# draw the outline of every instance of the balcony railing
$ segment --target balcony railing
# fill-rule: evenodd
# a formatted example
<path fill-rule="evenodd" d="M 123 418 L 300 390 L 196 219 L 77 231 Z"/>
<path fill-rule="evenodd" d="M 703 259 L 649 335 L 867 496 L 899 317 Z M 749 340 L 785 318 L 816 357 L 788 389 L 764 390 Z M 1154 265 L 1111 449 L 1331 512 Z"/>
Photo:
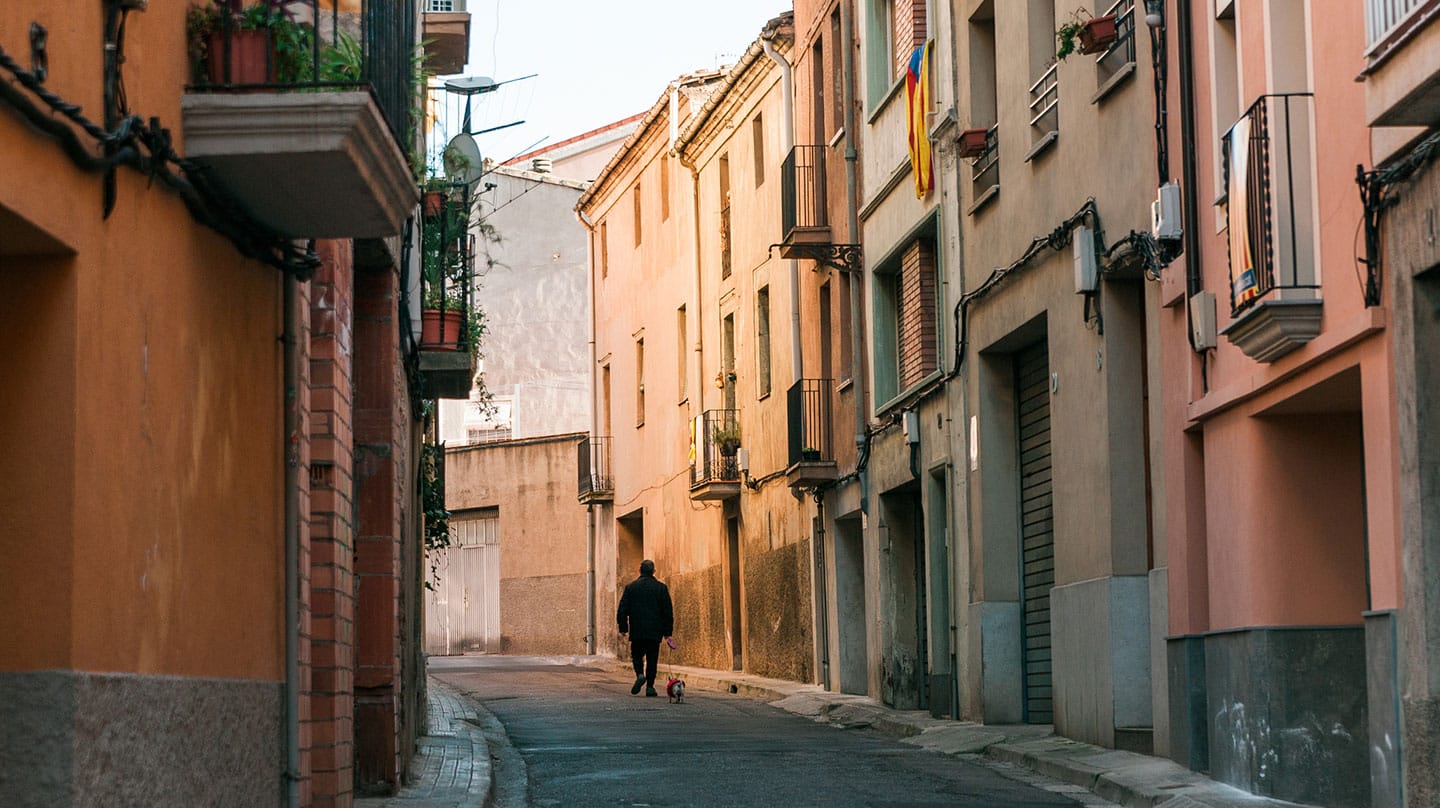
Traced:
<path fill-rule="evenodd" d="M 1421 9 L 1428 6 L 1431 12 L 1440 11 L 1440 3 L 1435 0 L 1366 0 L 1366 11 L 1368 47 L 1372 49 L 1389 39 L 1391 35 Z"/>
<path fill-rule="evenodd" d="M 1315 290 L 1314 233 L 1312 222 L 1314 187 L 1310 147 L 1313 131 L 1313 94 L 1268 94 L 1257 99 L 1222 139 L 1221 147 L 1227 193 L 1226 207 L 1229 242 L 1231 312 L 1234 316 L 1277 290 Z"/>
<path fill-rule="evenodd" d="M 1114 15 L 1116 24 L 1116 40 L 1104 51 L 1095 58 L 1100 71 L 1100 79 L 1102 83 L 1116 74 L 1127 65 L 1136 62 L 1135 21 L 1134 0 L 1116 0 L 1102 15 Z"/>
<path fill-rule="evenodd" d="M 788 241 L 797 229 L 828 229 L 825 146 L 799 145 L 794 147 L 784 161 L 782 168 L 782 216 L 783 238 Z"/>
<path fill-rule="evenodd" d="M 611 468 L 611 437 L 587 436 L 578 443 L 578 495 L 581 501 L 603 500 L 613 496 L 614 486 Z"/>
<path fill-rule="evenodd" d="M 422 336 L 420 350 L 469 351 L 473 346 L 469 320 L 472 316 L 472 292 L 474 237 L 469 228 L 470 202 L 466 187 L 459 182 L 452 186 L 431 187 L 422 198 L 421 251 Z"/>
<path fill-rule="evenodd" d="M 740 482 L 741 474 L 737 456 L 741 439 L 738 421 L 738 409 L 707 410 L 696 422 L 695 451 L 691 482 L 692 487 L 719 482 Z"/>
<path fill-rule="evenodd" d="M 988 191 L 999 186 L 998 129 L 998 125 L 992 127 L 986 132 L 984 149 L 972 161 L 972 177 L 973 199 L 979 201 Z"/>
<path fill-rule="evenodd" d="M 1029 88 L 1030 125 L 1037 139 L 1058 129 L 1058 62 L 1052 62 L 1048 68 Z"/>
<path fill-rule="evenodd" d="M 388 127 L 403 151 L 409 147 L 412 127 L 410 112 L 414 106 L 413 65 L 416 43 L 416 0 L 360 0 L 358 12 L 340 10 L 341 4 L 316 0 L 215 0 L 191 10 L 189 20 L 190 43 L 194 72 L 193 90 L 211 92 L 270 90 L 368 89 Z"/>
<path fill-rule="evenodd" d="M 833 380 L 828 378 L 818 379 L 800 379 L 790 387 L 787 394 L 789 465 L 804 462 L 834 462 L 832 405 Z"/>

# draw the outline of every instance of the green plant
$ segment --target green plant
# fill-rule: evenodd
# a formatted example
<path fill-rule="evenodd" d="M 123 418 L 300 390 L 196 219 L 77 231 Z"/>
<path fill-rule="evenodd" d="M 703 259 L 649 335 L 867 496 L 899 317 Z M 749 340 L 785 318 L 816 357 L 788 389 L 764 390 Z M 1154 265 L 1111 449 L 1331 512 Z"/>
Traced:
<path fill-rule="evenodd" d="M 268 31 L 273 48 L 273 81 L 282 84 L 297 84 L 315 81 L 352 83 L 361 81 L 363 74 L 363 50 L 355 36 L 337 28 L 333 42 L 323 43 L 319 50 L 318 77 L 315 60 L 315 31 L 312 25 L 296 21 L 287 9 L 287 0 L 261 0 L 247 4 L 244 0 L 213 0 L 204 4 L 191 6 L 187 14 L 187 30 L 193 65 L 197 76 L 204 75 L 212 36 L 230 31 Z"/>
<path fill-rule="evenodd" d="M 722 454 L 732 454 L 741 446 L 741 432 L 738 424 L 716 425 L 712 432 L 712 441 L 720 447 Z"/>
<path fill-rule="evenodd" d="M 1091 17 L 1090 12 L 1082 5 L 1074 11 L 1070 20 L 1059 26 L 1056 31 L 1056 37 L 1057 45 L 1056 58 L 1062 61 L 1077 50 L 1079 35 L 1087 20 Z"/>
<path fill-rule="evenodd" d="M 423 443 L 421 449 L 418 480 L 420 488 L 420 496 L 424 527 L 423 532 L 424 547 L 430 560 L 432 577 L 436 577 L 438 570 L 438 553 L 451 545 L 449 522 L 450 512 L 446 509 L 443 477 L 440 473 L 440 466 L 444 463 L 443 447 L 437 444 Z M 430 589 L 434 588 L 430 581 L 426 581 L 425 586 Z"/>

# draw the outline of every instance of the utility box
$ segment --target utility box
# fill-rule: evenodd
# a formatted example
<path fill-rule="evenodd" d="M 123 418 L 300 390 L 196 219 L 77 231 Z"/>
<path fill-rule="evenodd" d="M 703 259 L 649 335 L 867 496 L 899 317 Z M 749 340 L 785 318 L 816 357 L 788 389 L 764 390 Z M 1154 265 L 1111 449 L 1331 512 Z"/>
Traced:
<path fill-rule="evenodd" d="M 1072 234 L 1072 244 L 1074 260 L 1075 282 L 1075 290 L 1077 294 L 1093 294 L 1097 289 L 1098 271 L 1093 229 L 1079 225 Z"/>
<path fill-rule="evenodd" d="M 1216 298 L 1214 292 L 1200 291 L 1193 295 L 1189 300 L 1192 341 L 1195 350 L 1200 351 L 1215 348 L 1217 343 L 1217 329 Z"/>
<path fill-rule="evenodd" d="M 1159 241 L 1176 241 L 1182 239 L 1183 231 L 1181 220 L 1181 203 L 1179 186 L 1172 181 L 1159 187 L 1156 201 L 1152 203 L 1152 236 Z"/>

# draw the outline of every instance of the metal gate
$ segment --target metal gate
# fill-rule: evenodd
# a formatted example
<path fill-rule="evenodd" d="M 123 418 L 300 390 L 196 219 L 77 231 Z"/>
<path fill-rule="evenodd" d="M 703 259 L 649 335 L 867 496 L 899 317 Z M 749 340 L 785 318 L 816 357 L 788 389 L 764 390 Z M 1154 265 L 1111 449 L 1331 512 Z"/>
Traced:
<path fill-rule="evenodd" d="M 426 652 L 432 655 L 455 655 L 468 652 L 498 653 L 500 649 L 499 592 L 499 526 L 498 513 L 472 518 L 451 518 L 451 547 L 432 554 L 432 575 L 426 619 Z"/>
<path fill-rule="evenodd" d="M 1050 398 L 1047 343 L 1043 342 L 1017 353 L 1015 361 L 1020 488 L 1023 620 L 1023 655 L 1025 720 L 1030 723 L 1046 724 L 1053 722 L 1050 591 L 1054 584 L 1054 556 L 1050 424 Z"/>

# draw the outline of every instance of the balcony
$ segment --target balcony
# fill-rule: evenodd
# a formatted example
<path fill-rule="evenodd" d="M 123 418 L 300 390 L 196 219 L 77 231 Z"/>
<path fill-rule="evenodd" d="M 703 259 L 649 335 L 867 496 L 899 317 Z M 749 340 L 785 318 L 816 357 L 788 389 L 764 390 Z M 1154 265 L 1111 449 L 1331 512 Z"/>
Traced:
<path fill-rule="evenodd" d="M 1440 126 L 1440 0 L 1366 0 L 1367 23 L 1369 46 L 1366 52 L 1368 63 L 1364 72 L 1368 122 L 1372 126 Z"/>
<path fill-rule="evenodd" d="M 693 450 L 690 495 L 693 500 L 723 500 L 738 497 L 742 486 L 742 477 L 738 456 L 741 438 L 736 409 L 707 410 L 692 423 L 694 451 Z"/>
<path fill-rule="evenodd" d="M 397 235 L 418 198 L 407 160 L 416 92 L 412 55 L 417 41 L 415 0 L 361 0 L 358 13 L 336 11 L 339 4 L 310 0 L 216 1 L 190 11 L 188 31 L 194 81 L 181 100 L 186 156 L 204 169 L 249 215 L 283 235 L 295 238 L 379 238 Z"/>
<path fill-rule="evenodd" d="M 581 504 L 614 502 L 614 486 L 611 468 L 611 437 L 588 436 L 579 442 L 577 447 L 578 473 L 578 496 Z"/>
<path fill-rule="evenodd" d="M 998 125 L 991 127 L 985 131 L 983 144 L 971 160 L 972 188 L 972 203 L 968 212 L 974 214 L 1000 192 L 999 176 Z"/>
<path fill-rule="evenodd" d="M 788 431 L 788 460 L 786 473 L 788 485 L 792 488 L 818 488 L 832 483 L 839 477 L 833 450 L 833 379 L 801 379 L 791 386 L 787 393 Z"/>
<path fill-rule="evenodd" d="M 1029 121 L 1032 137 L 1032 146 L 1025 158 L 1027 162 L 1039 154 L 1056 141 L 1058 137 L 1058 62 L 1052 62 L 1044 72 L 1029 88 Z"/>
<path fill-rule="evenodd" d="M 1230 295 L 1232 323 L 1221 332 L 1248 356 L 1261 362 L 1272 362 L 1309 341 L 1319 334 L 1322 309 L 1319 286 L 1315 284 L 1314 179 L 1310 171 L 1313 128 L 1313 96 L 1309 94 L 1262 95 L 1222 139 L 1222 163 L 1225 169 Z"/>
<path fill-rule="evenodd" d="M 803 245 L 826 244 L 831 243 L 831 233 L 828 221 L 825 156 L 826 146 L 794 146 L 782 165 L 782 222 L 783 238 L 780 255 L 785 258 L 806 258 Z"/>
<path fill-rule="evenodd" d="M 1106 50 L 1096 56 L 1097 76 L 1097 91 L 1092 99 L 1097 101 L 1106 96 L 1135 72 L 1136 54 L 1134 0 L 1116 0 L 1102 13 L 1115 18 L 1116 39 Z"/>
<path fill-rule="evenodd" d="M 480 323 L 473 305 L 473 266 L 475 237 L 469 223 L 471 199 L 463 182 L 450 186 L 438 183 L 427 189 L 422 211 L 420 247 L 421 255 L 421 335 L 417 347 L 422 396 L 426 398 L 468 399 L 474 379 L 476 350 L 481 333 Z"/>
<path fill-rule="evenodd" d="M 422 39 L 425 43 L 426 67 L 430 72 L 441 75 L 462 73 L 468 60 L 470 36 L 470 16 L 467 12 L 465 0 L 426 0 L 422 24 Z"/>

